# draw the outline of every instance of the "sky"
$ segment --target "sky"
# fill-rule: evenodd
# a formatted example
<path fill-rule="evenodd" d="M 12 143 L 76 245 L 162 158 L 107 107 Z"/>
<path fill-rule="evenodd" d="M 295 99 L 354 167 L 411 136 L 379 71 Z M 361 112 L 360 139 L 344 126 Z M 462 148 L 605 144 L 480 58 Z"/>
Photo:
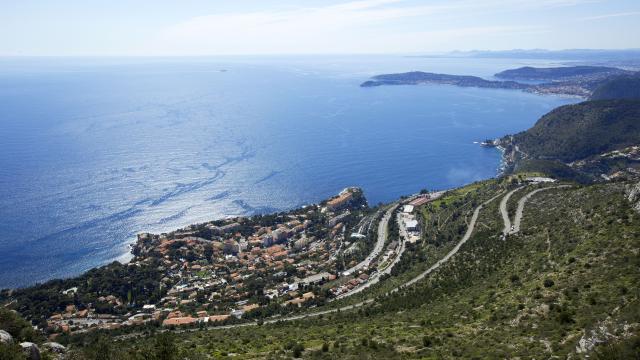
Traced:
<path fill-rule="evenodd" d="M 358 0 L 352 1 L 318 0 L 109 0 L 0 0 L 0 56 L 192 56 L 270 54 L 359 54 L 386 53 L 395 54 L 436 53 L 456 50 L 561 49 L 587 48 L 596 49 L 640 48 L 640 0 Z"/>

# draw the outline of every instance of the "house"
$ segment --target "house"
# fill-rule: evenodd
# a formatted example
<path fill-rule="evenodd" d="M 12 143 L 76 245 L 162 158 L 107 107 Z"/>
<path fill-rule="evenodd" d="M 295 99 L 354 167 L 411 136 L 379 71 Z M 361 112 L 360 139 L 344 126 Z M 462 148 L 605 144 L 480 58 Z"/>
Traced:
<path fill-rule="evenodd" d="M 178 318 L 182 317 L 183 315 L 181 311 L 177 310 L 170 312 L 167 317 L 167 319 Z"/>
<path fill-rule="evenodd" d="M 226 315 L 226 314 L 224 315 L 213 315 L 208 317 L 208 322 L 221 322 L 226 320 L 230 318 L 230 315 Z"/>
<path fill-rule="evenodd" d="M 73 287 L 63 291 L 62 290 L 62 294 L 67 295 L 71 295 L 77 293 L 78 289 L 77 287 Z"/>
<path fill-rule="evenodd" d="M 422 195 L 409 202 L 409 204 L 415 207 L 418 207 L 427 203 L 430 201 L 430 197 L 427 195 Z"/>
<path fill-rule="evenodd" d="M 407 231 L 418 231 L 418 221 L 416 220 L 409 220 L 405 222 L 405 227 Z"/>
<path fill-rule="evenodd" d="M 247 312 L 251 311 L 260 307 L 258 304 L 250 304 L 243 306 L 242 310 L 246 313 Z"/>
<path fill-rule="evenodd" d="M 347 211 L 345 213 L 338 215 L 328 220 L 328 225 L 331 227 L 335 226 L 337 224 L 343 220 L 348 216 L 351 214 L 349 213 L 351 212 Z"/>
<path fill-rule="evenodd" d="M 414 209 L 414 206 L 409 204 L 410 205 L 404 205 L 403 208 L 403 212 L 407 214 L 409 214 L 413 213 Z"/>
<path fill-rule="evenodd" d="M 286 250 L 284 250 L 273 254 L 272 257 L 275 259 L 282 259 L 287 257 L 288 253 L 288 251 Z"/>
<path fill-rule="evenodd" d="M 197 322 L 198 320 L 197 318 L 189 317 L 176 317 L 174 318 L 168 318 L 163 321 L 162 325 L 165 326 L 179 326 L 193 324 Z"/>
<path fill-rule="evenodd" d="M 350 202 L 353 200 L 353 194 L 349 189 L 345 189 L 336 197 L 328 201 L 327 200 L 327 205 L 326 205 L 329 210 L 334 211 L 339 209 L 345 206 Z"/>
<path fill-rule="evenodd" d="M 290 304 L 300 306 L 305 302 L 311 299 L 315 298 L 315 294 L 312 292 L 306 292 L 308 293 L 304 293 L 301 297 L 295 298 L 284 303 L 285 306 Z"/>
<path fill-rule="evenodd" d="M 238 242 L 234 240 L 228 239 L 229 240 L 225 240 L 224 245 L 223 252 L 226 254 L 231 254 L 235 255 L 238 254 L 239 250 L 239 246 Z"/>
<path fill-rule="evenodd" d="M 236 310 L 232 310 L 230 314 L 230 315 L 235 317 L 239 319 L 244 315 L 244 311 L 240 309 Z"/>
<path fill-rule="evenodd" d="M 556 180 L 551 178 L 545 177 L 528 177 L 526 178 L 526 182 L 527 182 L 535 184 L 540 183 L 551 183 L 556 182 Z"/>

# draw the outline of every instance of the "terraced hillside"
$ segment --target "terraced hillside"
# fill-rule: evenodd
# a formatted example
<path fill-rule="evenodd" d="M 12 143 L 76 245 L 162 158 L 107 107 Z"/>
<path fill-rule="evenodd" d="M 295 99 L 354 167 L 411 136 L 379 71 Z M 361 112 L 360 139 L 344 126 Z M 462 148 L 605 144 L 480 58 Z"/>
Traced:
<path fill-rule="evenodd" d="M 525 204 L 519 232 L 502 237 L 504 223 L 498 206 L 503 195 L 519 185 L 491 180 L 446 195 L 436 204 L 427 204 L 422 210 L 425 228 L 423 243 L 409 248 L 391 277 L 353 298 L 313 310 L 310 317 L 281 317 L 238 326 L 186 331 L 169 331 L 159 334 L 150 331 L 123 335 L 113 344 L 114 331 L 105 335 L 98 332 L 62 339 L 79 358 L 96 358 L 92 354 L 108 354 L 109 358 L 220 358 L 232 355 L 236 358 L 479 358 L 547 358 L 553 356 L 579 358 L 633 358 L 638 356 L 640 319 L 640 214 L 634 210 L 625 195 L 632 184 L 620 182 L 549 189 L 535 193 Z M 511 195 L 518 200 L 541 186 L 529 185 Z M 430 267 L 431 271 L 409 287 L 398 286 L 407 283 Z M 460 242 L 470 227 L 471 235 L 465 243 Z M 94 341 L 101 336 L 110 336 L 108 340 Z"/>

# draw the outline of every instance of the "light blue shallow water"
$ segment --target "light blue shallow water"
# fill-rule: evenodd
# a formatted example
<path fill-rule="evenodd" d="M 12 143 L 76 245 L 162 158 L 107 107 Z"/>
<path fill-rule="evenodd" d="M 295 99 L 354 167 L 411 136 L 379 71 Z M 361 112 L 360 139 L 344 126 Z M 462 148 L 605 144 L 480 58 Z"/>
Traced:
<path fill-rule="evenodd" d="M 127 245 L 139 231 L 163 231 L 216 218 L 287 209 L 326 198 L 347 186 L 361 186 L 371 203 L 386 202 L 424 188 L 443 189 L 496 175 L 500 155 L 496 150 L 481 148 L 472 142 L 524 130 L 550 109 L 576 100 L 540 96 L 514 91 L 432 86 L 409 86 L 361 88 L 357 85 L 376 73 L 417 70 L 489 76 L 500 70 L 531 63 L 484 59 L 429 59 L 394 57 L 270 57 L 260 58 L 178 59 L 0 59 L 0 288 L 28 285 L 56 277 L 67 277 L 127 255 Z"/>

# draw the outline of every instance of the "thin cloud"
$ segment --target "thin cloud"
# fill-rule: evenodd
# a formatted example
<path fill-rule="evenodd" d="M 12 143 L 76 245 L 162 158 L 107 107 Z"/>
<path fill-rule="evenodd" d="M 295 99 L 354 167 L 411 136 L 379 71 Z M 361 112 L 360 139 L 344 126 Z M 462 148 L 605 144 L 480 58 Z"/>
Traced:
<path fill-rule="evenodd" d="M 581 20 L 585 21 L 598 20 L 610 18 L 634 16 L 640 15 L 640 11 L 632 11 L 634 12 L 629 12 L 617 13 L 600 15 L 587 17 L 582 18 Z"/>
<path fill-rule="evenodd" d="M 339 53 L 401 52 L 424 50 L 433 44 L 445 45 L 450 38 L 471 38 L 505 32 L 518 32 L 533 29 L 520 26 L 512 26 L 501 24 L 483 25 L 480 15 L 499 14 L 506 12 L 524 12 L 564 6 L 575 6 L 591 0 L 539 0 L 535 2 L 520 0 L 487 0 L 482 2 L 466 0 L 432 2 L 426 5 L 409 3 L 403 0 L 363 0 L 316 7 L 298 7 L 281 10 L 222 13 L 195 17 L 164 29 L 148 47 L 142 50 L 147 54 L 177 54 L 199 55 L 222 54 Z M 476 23 L 466 27 L 455 26 L 463 18 Z M 416 34 L 429 35 L 421 39 Z"/>

